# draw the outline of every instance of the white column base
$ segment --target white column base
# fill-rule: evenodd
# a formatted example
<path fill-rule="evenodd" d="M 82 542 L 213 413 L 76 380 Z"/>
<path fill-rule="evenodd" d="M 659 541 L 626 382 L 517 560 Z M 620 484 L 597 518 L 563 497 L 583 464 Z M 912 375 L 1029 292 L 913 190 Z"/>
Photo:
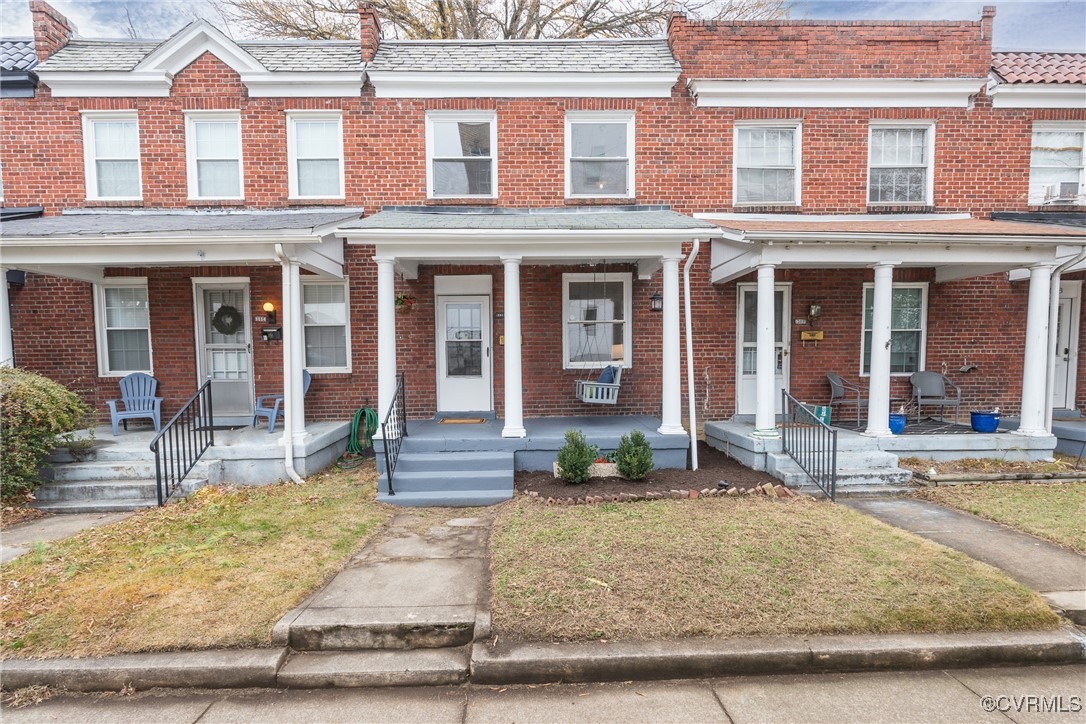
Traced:
<path fill-rule="evenodd" d="M 888 429 L 884 430 L 874 429 L 868 428 L 860 433 L 862 436 L 875 438 L 890 437 L 894 436 L 893 432 Z"/>
<path fill-rule="evenodd" d="M 658 434 L 669 435 L 685 435 L 688 433 L 682 425 L 661 425 L 657 430 Z"/>
<path fill-rule="evenodd" d="M 505 426 L 502 431 L 502 438 L 523 438 L 527 436 L 526 429 L 522 427 L 517 427 Z"/>
<path fill-rule="evenodd" d="M 1018 429 L 1010 433 L 1026 437 L 1042 437 L 1051 435 L 1051 433 L 1044 429 Z"/>
<path fill-rule="evenodd" d="M 775 428 L 755 429 L 752 433 L 752 437 L 763 438 L 780 438 L 780 432 L 778 428 L 774 427 Z"/>

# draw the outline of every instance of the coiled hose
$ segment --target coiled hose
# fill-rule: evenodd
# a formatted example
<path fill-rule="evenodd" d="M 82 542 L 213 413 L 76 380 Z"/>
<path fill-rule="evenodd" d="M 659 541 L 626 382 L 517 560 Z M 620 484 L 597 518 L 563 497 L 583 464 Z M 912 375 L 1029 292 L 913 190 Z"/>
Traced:
<path fill-rule="evenodd" d="M 378 417 L 376 411 L 366 407 L 357 410 L 352 419 L 351 431 L 345 452 L 337 461 L 337 466 L 343 469 L 351 469 L 357 467 L 363 463 L 367 456 L 367 452 L 373 449 L 373 437 L 378 428 Z"/>

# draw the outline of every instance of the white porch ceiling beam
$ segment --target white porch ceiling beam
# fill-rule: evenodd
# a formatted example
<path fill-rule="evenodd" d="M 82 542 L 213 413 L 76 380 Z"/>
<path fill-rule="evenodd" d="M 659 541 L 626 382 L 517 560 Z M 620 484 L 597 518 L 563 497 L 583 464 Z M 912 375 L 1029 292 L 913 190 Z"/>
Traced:
<path fill-rule="evenodd" d="M 935 269 L 935 282 L 938 283 L 983 276 L 996 273 L 1009 271 L 1008 265 L 953 265 L 951 266 L 937 266 Z"/>
<path fill-rule="evenodd" d="M 104 280 L 104 269 L 100 267 L 71 265 L 67 264 L 45 265 L 19 265 L 9 264 L 13 268 L 17 268 L 21 270 L 38 274 L 48 275 L 92 283 L 98 283 Z M 5 253 L 5 266 L 9 265 L 8 257 Z"/>
<path fill-rule="evenodd" d="M 63 264 L 105 266 L 177 266 L 215 264 L 274 263 L 275 259 L 271 244 L 261 248 L 214 245 L 192 245 L 182 248 L 148 246 L 140 247 L 108 247 L 94 246 L 81 248 L 77 246 L 3 248 L 4 265 L 20 268 L 30 265 Z"/>
<path fill-rule="evenodd" d="M 501 257 L 514 253 L 521 256 L 527 264 L 533 261 L 567 261 L 573 263 L 619 260 L 658 259 L 669 256 L 682 256 L 682 241 L 619 239 L 590 242 L 584 239 L 536 241 L 485 238 L 474 240 L 466 239 L 457 242 L 427 241 L 416 243 L 376 243 L 375 257 L 425 262 L 429 260 L 439 260 L 443 262 L 472 261 L 498 262 Z"/>
<path fill-rule="evenodd" d="M 296 260 L 301 267 L 321 275 L 338 279 L 342 279 L 344 275 L 343 264 L 327 257 L 310 248 L 294 246 L 288 249 L 287 254 L 292 260 Z"/>
<path fill-rule="evenodd" d="M 756 268 L 759 264 L 763 263 L 761 255 L 758 251 L 753 250 L 717 263 L 717 259 L 713 259 L 714 265 L 711 271 L 711 280 L 714 284 L 727 282 L 748 274 Z"/>
<path fill-rule="evenodd" d="M 404 279 L 413 281 L 418 279 L 419 261 L 397 260 L 396 265 L 396 270 L 402 274 Z"/>
<path fill-rule="evenodd" d="M 662 259 L 658 257 L 653 258 L 647 258 L 638 260 L 638 280 L 650 280 L 656 272 L 662 268 Z"/>

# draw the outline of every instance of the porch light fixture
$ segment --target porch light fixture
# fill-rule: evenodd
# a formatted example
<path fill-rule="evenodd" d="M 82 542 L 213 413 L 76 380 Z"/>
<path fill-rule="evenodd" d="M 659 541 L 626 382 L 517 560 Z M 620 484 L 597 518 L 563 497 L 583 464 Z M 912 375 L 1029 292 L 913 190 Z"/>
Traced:
<path fill-rule="evenodd" d="M 809 308 L 809 312 L 808 316 L 810 320 L 814 321 L 820 318 L 822 312 L 822 308 L 820 303 L 812 303 Z"/>
<path fill-rule="evenodd" d="M 663 299 L 661 294 L 657 290 L 650 298 L 650 307 L 653 312 L 661 312 L 663 308 Z"/>
<path fill-rule="evenodd" d="M 274 304 L 271 302 L 265 302 L 262 307 L 267 316 L 267 322 L 270 324 L 276 324 L 276 313 Z"/>

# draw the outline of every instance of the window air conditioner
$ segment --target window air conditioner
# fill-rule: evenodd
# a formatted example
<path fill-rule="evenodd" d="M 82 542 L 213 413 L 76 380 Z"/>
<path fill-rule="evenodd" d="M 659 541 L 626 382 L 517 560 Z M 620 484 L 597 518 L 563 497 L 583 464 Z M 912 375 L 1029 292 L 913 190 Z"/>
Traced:
<path fill-rule="evenodd" d="M 1045 192 L 1044 203 L 1058 203 L 1069 204 L 1076 201 L 1079 195 L 1079 182 L 1061 182 L 1059 183 L 1045 185 Z"/>

